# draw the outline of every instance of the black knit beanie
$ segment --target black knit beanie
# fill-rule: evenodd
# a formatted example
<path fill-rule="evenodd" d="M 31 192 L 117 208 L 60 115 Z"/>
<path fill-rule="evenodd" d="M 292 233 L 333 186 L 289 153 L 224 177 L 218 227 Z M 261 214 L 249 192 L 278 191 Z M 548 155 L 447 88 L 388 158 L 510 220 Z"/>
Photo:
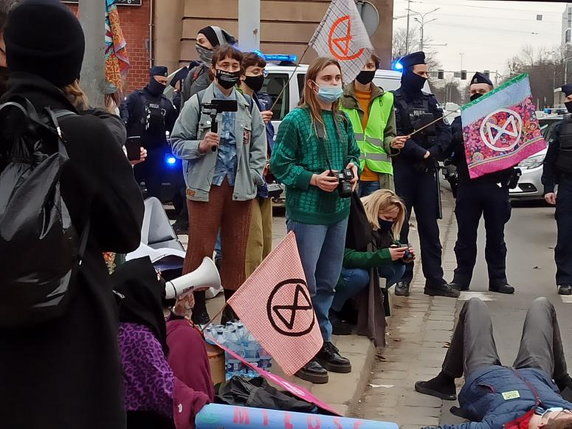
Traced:
<path fill-rule="evenodd" d="M 26 72 L 38 75 L 59 87 L 63 87 L 79 79 L 85 48 L 85 41 L 82 28 L 78 20 L 69 9 L 58 0 L 25 0 L 10 13 L 4 34 L 8 67 L 11 72 Z"/>

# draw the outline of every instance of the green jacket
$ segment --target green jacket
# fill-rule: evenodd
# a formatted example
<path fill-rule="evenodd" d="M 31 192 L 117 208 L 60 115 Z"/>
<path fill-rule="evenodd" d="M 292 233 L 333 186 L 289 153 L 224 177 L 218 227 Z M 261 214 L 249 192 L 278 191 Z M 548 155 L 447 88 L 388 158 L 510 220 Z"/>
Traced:
<path fill-rule="evenodd" d="M 208 202 L 217 159 L 217 152 L 203 153 L 199 151 L 199 145 L 204 136 L 211 128 L 211 117 L 200 109 L 196 93 L 185 104 L 175 124 L 170 139 L 173 156 L 183 160 L 183 173 L 187 189 L 187 199 L 194 201 Z M 235 90 L 237 96 L 238 106 L 235 121 L 235 127 L 237 162 L 235 185 L 233 189 L 233 200 L 244 201 L 254 199 L 257 192 L 257 186 L 263 184 L 262 173 L 266 163 L 266 135 L 265 126 L 256 103 L 249 103 L 244 96 Z M 203 104 L 211 101 L 214 97 L 214 82 L 202 93 L 202 100 Z M 221 114 L 217 119 L 220 128 Z"/>
<path fill-rule="evenodd" d="M 346 248 L 344 253 L 343 266 L 345 268 L 355 268 L 368 269 L 377 267 L 381 265 L 391 264 L 392 261 L 389 248 L 385 248 L 374 251 L 368 251 L 362 252 L 352 249 Z"/>
<path fill-rule="evenodd" d="M 387 122 L 384 133 L 383 148 L 390 157 L 396 156 L 399 152 L 392 148 L 391 147 L 391 142 L 396 136 L 396 122 L 394 109 L 392 109 Z M 364 113 L 359 104 L 355 95 L 355 88 L 353 82 L 345 86 L 343 96 L 341 100 L 341 105 L 343 109 L 352 110 L 357 110 L 361 119 Z M 380 174 L 380 185 L 381 189 L 395 189 L 394 185 L 393 176 L 389 174 Z M 372 84 L 372 96 L 370 104 L 370 108 L 374 100 L 384 95 L 384 90 Z"/>
<path fill-rule="evenodd" d="M 323 110 L 322 117 L 325 125 L 326 137 L 322 143 L 318 138 L 308 108 L 297 108 L 286 115 L 279 128 L 270 162 L 270 170 L 277 180 L 285 184 L 287 193 L 286 204 L 287 217 L 293 221 L 307 224 L 330 225 L 345 219 L 349 214 L 350 198 L 340 198 L 337 190 L 329 193 L 309 184 L 313 174 L 319 174 L 331 168 L 337 171 L 343 170 L 350 161 L 358 167 L 360 154 L 349 119 L 341 111 L 334 124 L 333 112 Z"/>

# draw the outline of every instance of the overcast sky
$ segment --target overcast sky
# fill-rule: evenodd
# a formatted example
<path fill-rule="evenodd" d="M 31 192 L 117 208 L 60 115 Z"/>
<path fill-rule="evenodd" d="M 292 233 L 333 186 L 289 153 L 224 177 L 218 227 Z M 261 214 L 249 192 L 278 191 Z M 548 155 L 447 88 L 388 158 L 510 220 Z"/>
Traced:
<path fill-rule="evenodd" d="M 439 8 L 437 11 L 426 16 L 425 20 L 438 19 L 425 25 L 425 37 L 430 38 L 433 44 L 447 44 L 447 46 L 437 46 L 430 48 L 438 51 L 438 58 L 445 70 L 460 70 L 462 60 L 462 67 L 470 71 L 480 71 L 486 69 L 505 74 L 507 61 L 510 57 L 519 52 L 524 45 L 553 48 L 561 44 L 562 13 L 565 9 L 565 3 L 542 2 L 524 2 L 461 0 L 411 0 L 411 9 L 423 13 Z M 407 0 L 394 0 L 394 28 L 405 28 L 406 18 L 398 18 L 407 14 Z M 411 16 L 409 25 L 418 28 L 419 24 Z M 542 15 L 542 21 L 537 21 L 537 15 Z"/>

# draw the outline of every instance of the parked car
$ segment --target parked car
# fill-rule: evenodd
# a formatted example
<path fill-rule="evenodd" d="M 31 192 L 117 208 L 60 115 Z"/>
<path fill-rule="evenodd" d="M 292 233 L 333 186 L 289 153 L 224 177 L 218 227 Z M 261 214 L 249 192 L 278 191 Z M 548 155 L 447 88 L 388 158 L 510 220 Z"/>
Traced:
<path fill-rule="evenodd" d="M 535 154 L 520 162 L 517 167 L 521 169 L 522 174 L 519 180 L 516 188 L 510 190 L 510 198 L 516 200 L 543 200 L 543 191 L 544 189 L 541 180 L 544 159 L 546 155 L 547 149 Z M 553 135 L 554 126 L 564 117 L 561 115 L 539 115 L 539 122 L 544 139 L 549 143 Z"/>

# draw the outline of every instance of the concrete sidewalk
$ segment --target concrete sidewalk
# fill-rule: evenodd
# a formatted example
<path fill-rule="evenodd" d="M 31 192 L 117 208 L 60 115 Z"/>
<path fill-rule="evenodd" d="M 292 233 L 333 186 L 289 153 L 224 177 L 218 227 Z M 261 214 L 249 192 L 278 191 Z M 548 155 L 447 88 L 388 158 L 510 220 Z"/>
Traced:
<path fill-rule="evenodd" d="M 342 354 L 352 361 L 352 372 L 348 374 L 330 373 L 330 382 L 324 385 L 314 385 L 295 377 L 285 377 L 291 381 L 307 388 L 316 396 L 346 416 L 397 422 L 404 428 L 416 428 L 423 424 L 438 424 L 443 401 L 415 393 L 413 389 L 414 380 L 432 377 L 440 366 L 444 353 L 444 348 L 449 340 L 454 322 L 456 299 L 423 296 L 424 279 L 417 262 L 410 298 L 394 297 L 391 289 L 392 316 L 388 318 L 387 348 L 379 352 L 365 336 L 334 336 L 334 342 Z M 453 210 L 454 202 L 450 192 L 445 189 L 442 193 L 443 209 L 443 218 L 440 222 L 441 237 L 444 248 L 443 263 L 446 275 L 452 272 L 455 262 L 453 249 L 456 233 Z M 273 237 L 275 246 L 286 234 L 285 217 L 275 215 L 273 226 Z M 208 301 L 209 314 L 215 315 L 225 302 L 220 294 L 217 298 Z M 419 248 L 416 230 L 412 227 L 410 237 L 415 249 Z M 279 374 L 280 370 L 276 365 L 272 370 Z M 185 242 L 187 236 L 180 236 Z"/>

